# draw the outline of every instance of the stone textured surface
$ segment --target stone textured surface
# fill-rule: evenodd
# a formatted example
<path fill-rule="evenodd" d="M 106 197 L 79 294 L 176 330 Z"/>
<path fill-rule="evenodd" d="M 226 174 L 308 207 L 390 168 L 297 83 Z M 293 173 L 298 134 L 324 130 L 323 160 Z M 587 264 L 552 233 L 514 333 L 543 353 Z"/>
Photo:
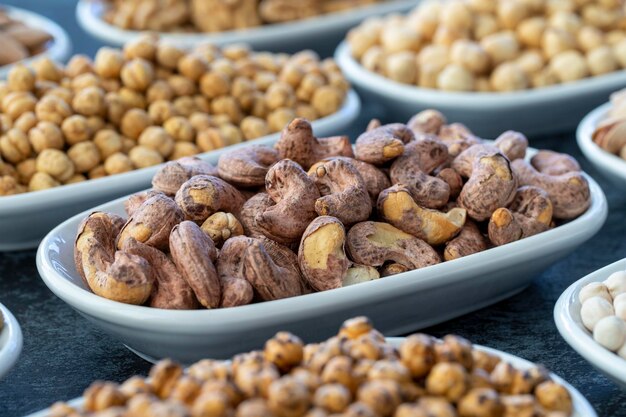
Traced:
<path fill-rule="evenodd" d="M 608 198 L 610 212 L 608 220 L 600 233 L 570 256 L 548 269 L 527 289 L 513 298 L 424 331 L 439 336 L 454 332 L 477 343 L 494 347 L 545 365 L 566 379 L 587 397 L 600 416 L 626 416 L 626 394 L 595 370 L 583 359 L 567 346 L 556 330 L 552 317 L 554 303 L 565 288 L 584 275 L 626 256 L 626 195 L 612 187 L 598 175 L 582 157 L 575 144 L 574 133 L 532 141 L 533 146 L 571 153 L 581 161 L 583 168 L 599 181 Z M 39 278 L 35 264 L 35 251 L 0 254 L 0 300 L 17 316 L 24 334 L 24 348 L 18 364 L 0 383 L 0 416 L 9 417 L 22 416 L 43 408 L 58 400 L 66 400 L 79 396 L 91 381 L 99 379 L 121 381 L 135 374 L 146 374 L 150 365 L 130 352 L 123 345 L 97 329 L 51 293 Z M 75 51 L 92 55 L 100 45 L 81 32 L 74 19 L 74 1 L 10 0 L 5 3 L 36 10 L 60 22 L 72 36 Z M 353 138 L 365 127 L 369 115 L 379 114 L 374 109 L 368 108 L 350 133 Z"/>

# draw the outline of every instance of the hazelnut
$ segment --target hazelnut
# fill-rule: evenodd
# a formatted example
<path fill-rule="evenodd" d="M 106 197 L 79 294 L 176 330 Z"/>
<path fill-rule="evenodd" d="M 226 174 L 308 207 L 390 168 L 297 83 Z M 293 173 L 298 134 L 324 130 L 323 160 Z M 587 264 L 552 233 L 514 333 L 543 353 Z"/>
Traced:
<path fill-rule="evenodd" d="M 66 140 L 69 145 L 73 145 L 77 143 L 89 140 L 91 138 L 92 132 L 88 125 L 87 118 L 81 115 L 72 115 L 64 120 L 61 125 L 61 129 Z"/>
<path fill-rule="evenodd" d="M 136 146 L 130 150 L 129 155 L 128 155 L 134 166 L 139 169 L 160 164 L 164 162 L 163 156 L 157 151 L 153 149 L 143 146 Z"/>
<path fill-rule="evenodd" d="M 101 78 L 118 78 L 125 63 L 124 57 L 121 51 L 117 49 L 106 47 L 102 47 L 97 51 L 94 61 L 94 70 Z"/>
<path fill-rule="evenodd" d="M 101 161 L 101 156 L 97 146 L 91 141 L 77 143 L 69 148 L 67 152 L 68 156 L 75 166 L 77 172 L 84 173 L 89 171 L 97 166 Z"/>
<path fill-rule="evenodd" d="M 141 58 L 134 58 L 126 63 L 122 68 L 120 74 L 123 85 L 133 90 L 141 92 L 146 90 L 154 80 L 154 70 L 151 63 Z"/>
<path fill-rule="evenodd" d="M 47 173 L 58 181 L 62 182 L 65 181 L 74 175 L 75 171 L 74 165 L 70 158 L 62 151 L 55 149 L 45 149 L 37 156 L 36 163 L 36 168 L 38 172 Z"/>

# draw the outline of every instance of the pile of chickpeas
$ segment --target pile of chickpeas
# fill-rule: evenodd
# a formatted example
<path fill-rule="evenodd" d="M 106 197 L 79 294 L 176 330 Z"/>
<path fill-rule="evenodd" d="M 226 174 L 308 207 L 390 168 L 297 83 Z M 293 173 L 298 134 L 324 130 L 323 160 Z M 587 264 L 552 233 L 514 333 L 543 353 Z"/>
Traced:
<path fill-rule="evenodd" d="M 345 322 L 337 335 L 322 343 L 304 345 L 301 339 L 289 332 L 280 332 L 267 341 L 263 349 L 237 355 L 231 361 L 203 360 L 192 365 L 185 371 L 182 366 L 170 360 L 162 360 L 151 369 L 149 378 L 133 377 L 119 385 L 111 382 L 95 382 L 84 392 L 84 406 L 79 410 L 64 403 L 57 403 L 50 408 L 49 417 L 88 417 L 134 416 L 203 417 L 213 416 L 244 417 L 521 417 L 526 416 L 567 417 L 572 415 L 573 407 L 568 389 L 552 379 L 545 368 L 537 366 L 522 370 L 483 350 L 475 349 L 469 341 L 457 336 L 449 335 L 440 340 L 424 334 L 411 335 L 397 348 L 388 343 L 366 318 L 358 317 Z"/>
<path fill-rule="evenodd" d="M 44 57 L 29 67 L 18 65 L 10 72 L 6 81 L 0 83 L 0 196 L 46 189 L 156 165 L 162 162 L 213 150 L 279 131 L 297 116 L 312 120 L 335 113 L 342 106 L 349 85 L 333 60 L 321 60 L 313 51 L 303 51 L 294 55 L 254 52 L 242 45 L 233 45 L 220 49 L 212 45 L 202 45 L 189 52 L 148 35 L 128 44 L 122 50 L 102 47 L 93 60 L 83 55 L 76 55 L 64 67 Z"/>
<path fill-rule="evenodd" d="M 503 92 L 543 87 L 609 73 L 626 68 L 626 19 L 622 0 L 455 0 L 435 1 L 429 0 L 421 3 L 406 16 L 395 15 L 367 20 L 349 33 L 347 40 L 352 54 L 366 68 L 398 82 L 447 91 Z"/>

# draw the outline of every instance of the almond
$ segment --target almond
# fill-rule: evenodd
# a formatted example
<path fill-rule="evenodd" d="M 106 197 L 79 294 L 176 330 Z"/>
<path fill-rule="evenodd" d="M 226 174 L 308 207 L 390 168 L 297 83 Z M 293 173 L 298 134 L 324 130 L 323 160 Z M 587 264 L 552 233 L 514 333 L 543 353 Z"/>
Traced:
<path fill-rule="evenodd" d="M 21 44 L 9 36 L 4 34 L 0 34 L 0 45 L 2 45 L 2 48 L 0 48 L 0 66 L 15 62 L 23 59 L 29 56 L 28 50 Z"/>
<path fill-rule="evenodd" d="M 32 50 L 38 47 L 52 39 L 51 35 L 45 31 L 25 26 L 11 26 L 5 33 L 16 41 L 20 43 L 27 48 Z"/>

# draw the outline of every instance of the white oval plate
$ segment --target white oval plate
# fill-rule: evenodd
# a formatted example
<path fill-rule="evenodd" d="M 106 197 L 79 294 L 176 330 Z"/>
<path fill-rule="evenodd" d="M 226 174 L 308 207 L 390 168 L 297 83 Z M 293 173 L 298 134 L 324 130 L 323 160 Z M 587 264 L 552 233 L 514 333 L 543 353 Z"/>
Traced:
<path fill-rule="evenodd" d="M 44 30 L 50 34 L 53 38 L 48 48 L 42 53 L 17 62 L 0 67 L 0 79 L 4 79 L 15 64 L 21 64 L 28 65 L 39 58 L 47 57 L 54 61 L 61 62 L 67 58 L 72 48 L 72 44 L 66 31 L 53 21 L 43 16 L 27 10 L 3 5 L 1 8 L 7 11 L 10 17 L 23 22 L 29 26 Z"/>
<path fill-rule="evenodd" d="M 0 332 L 0 380 L 9 372 L 16 362 L 21 352 L 23 341 L 21 329 L 17 321 L 10 311 L 2 304 L 0 304 L 0 321 L 4 322 L 3 328 Z"/>
<path fill-rule="evenodd" d="M 621 158 L 606 151 L 593 142 L 592 135 L 596 127 L 602 120 L 606 118 L 611 107 L 611 103 L 605 103 L 592 111 L 581 121 L 576 132 L 577 142 L 582 152 L 585 156 L 600 173 L 613 184 L 626 192 L 626 161 Z"/>
<path fill-rule="evenodd" d="M 75 214 L 115 198 L 150 187 L 151 179 L 161 165 L 106 177 L 35 192 L 0 197 L 0 251 L 16 250 L 36 247 L 45 234 L 61 222 Z M 330 116 L 311 122 L 317 136 L 327 136 L 345 130 L 356 118 L 360 111 L 360 100 L 354 91 L 350 91 L 342 108 Z M 251 143 L 270 145 L 279 139 L 280 133 L 276 133 L 261 138 L 198 155 L 202 159 L 215 162 L 223 152 L 242 146 L 247 146 Z"/>
<path fill-rule="evenodd" d="M 191 46 L 204 42 L 208 42 L 218 45 L 223 45 L 231 43 L 247 43 L 257 50 L 268 50 L 284 52 L 309 48 L 318 50 L 329 46 L 334 47 L 343 37 L 350 28 L 368 17 L 395 12 L 404 12 L 415 6 L 417 0 L 394 0 L 381 3 L 292 22 L 267 25 L 247 29 L 214 33 L 159 33 L 163 40 L 174 42 L 178 46 Z M 76 11 L 77 19 L 82 28 L 90 34 L 104 42 L 114 45 L 120 46 L 142 34 L 144 32 L 121 29 L 104 21 L 101 17 L 104 9 L 101 0 L 79 0 Z"/>
<path fill-rule="evenodd" d="M 42 242 L 37 253 L 38 271 L 47 286 L 59 297 L 96 325 L 119 340 L 138 354 L 146 359 L 171 357 L 187 364 L 208 356 L 228 357 L 239 351 L 250 350 L 259 345 L 278 331 L 285 329 L 311 340 L 326 339 L 345 319 L 359 315 L 366 315 L 372 318 L 382 332 L 389 335 L 400 335 L 463 315 L 509 297 L 525 288 L 539 272 L 566 255 L 592 236 L 602 227 L 607 215 L 607 203 L 601 189 L 593 179 L 587 176 L 591 188 L 592 203 L 588 211 L 573 221 L 538 235 L 456 260 L 352 286 L 290 298 L 225 309 L 176 311 L 124 304 L 99 297 L 88 290 L 74 268 L 73 246 L 79 222 L 92 211 L 103 211 L 125 215 L 123 205 L 124 197 L 74 216 L 50 232 Z"/>
<path fill-rule="evenodd" d="M 559 332 L 565 341 L 579 354 L 601 372 L 614 381 L 624 389 L 626 389 L 626 360 L 618 356 L 595 342 L 590 332 L 584 327 L 580 314 L 581 304 L 579 300 L 579 292 L 587 283 L 604 281 L 611 273 L 626 270 L 626 259 L 622 259 L 592 273 L 577 281 L 567 288 L 559 298 L 554 309 L 554 319 Z"/>
<path fill-rule="evenodd" d="M 597 414 L 591 405 L 579 391 L 557 375 L 550 373 L 551 379 L 567 388 L 572 398 L 573 410 L 571 417 L 597 417 Z M 531 362 L 508 353 L 491 348 L 478 345 L 472 345 L 478 350 L 486 352 L 499 357 L 510 364 L 519 369 L 529 369 L 535 365 Z M 50 409 L 45 409 L 27 416 L 28 417 L 47 417 L 50 413 Z M 405 338 L 397 337 L 391 337 L 386 340 L 393 345 L 399 347 Z M 76 398 L 68 402 L 72 407 L 82 407 L 84 402 L 82 398 Z"/>
<path fill-rule="evenodd" d="M 611 93 L 626 85 L 626 71 L 620 71 L 571 83 L 524 91 L 507 93 L 455 93 L 417 87 L 393 81 L 366 69 L 351 56 L 347 43 L 343 41 L 338 47 L 335 53 L 335 58 L 345 75 L 365 100 L 371 100 L 381 104 L 397 120 L 407 119 L 419 111 L 428 108 L 435 108 L 441 111 L 451 120 L 465 124 L 481 137 L 495 137 L 504 131 L 510 129 L 520 131 L 530 136 L 553 133 L 574 128 L 578 122 L 589 110 L 605 101 Z"/>

